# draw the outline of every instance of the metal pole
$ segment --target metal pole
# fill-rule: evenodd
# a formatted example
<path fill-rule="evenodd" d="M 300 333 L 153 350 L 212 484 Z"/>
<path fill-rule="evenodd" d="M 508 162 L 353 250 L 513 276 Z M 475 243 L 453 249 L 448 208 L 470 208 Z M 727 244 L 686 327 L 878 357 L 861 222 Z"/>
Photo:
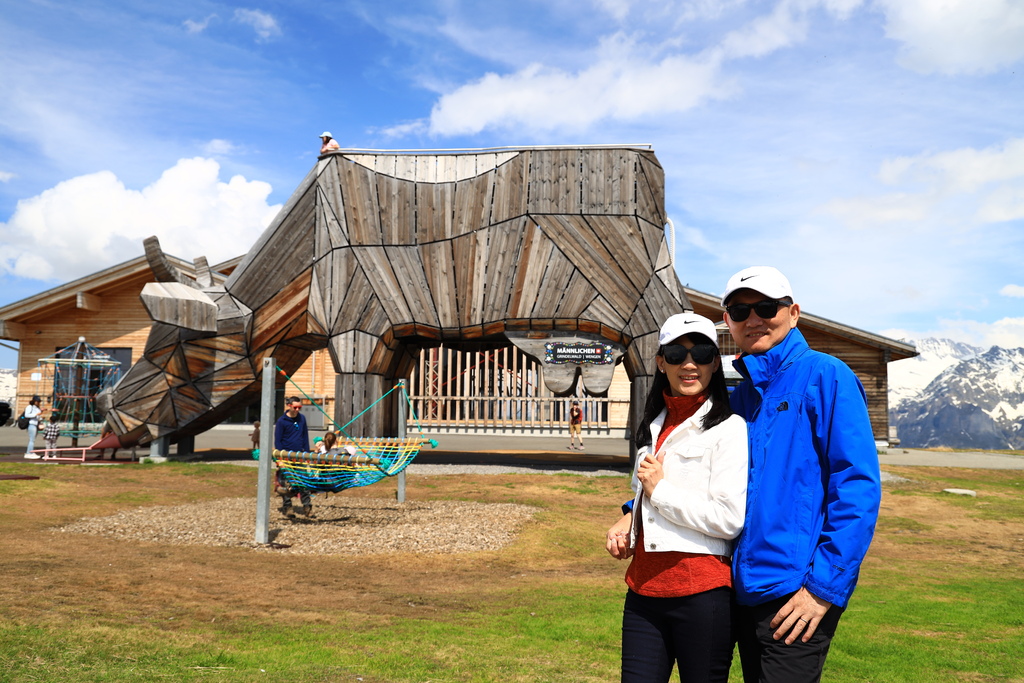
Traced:
<path fill-rule="evenodd" d="M 276 363 L 274 357 L 263 359 L 260 425 L 256 520 L 255 541 L 261 544 L 269 544 L 269 523 L 272 450 L 275 419 L 274 399 L 276 383 Z"/>
<path fill-rule="evenodd" d="M 398 418 L 397 435 L 400 440 L 404 440 L 406 436 L 406 420 L 407 406 L 405 398 L 405 380 L 398 380 Z M 404 468 L 398 475 L 397 488 L 397 501 L 404 504 L 406 497 L 406 472 Z"/>

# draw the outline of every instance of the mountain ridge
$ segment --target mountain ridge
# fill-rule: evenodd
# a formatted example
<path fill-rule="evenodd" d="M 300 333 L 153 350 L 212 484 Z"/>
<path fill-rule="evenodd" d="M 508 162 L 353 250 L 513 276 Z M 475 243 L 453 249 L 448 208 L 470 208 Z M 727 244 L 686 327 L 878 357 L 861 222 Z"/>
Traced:
<path fill-rule="evenodd" d="M 1010 349 L 994 346 L 986 350 L 949 340 L 928 339 L 917 342 L 921 355 L 915 358 L 898 361 L 890 365 L 890 425 L 896 427 L 902 446 L 995 449 L 1024 449 L 1024 348 Z"/>

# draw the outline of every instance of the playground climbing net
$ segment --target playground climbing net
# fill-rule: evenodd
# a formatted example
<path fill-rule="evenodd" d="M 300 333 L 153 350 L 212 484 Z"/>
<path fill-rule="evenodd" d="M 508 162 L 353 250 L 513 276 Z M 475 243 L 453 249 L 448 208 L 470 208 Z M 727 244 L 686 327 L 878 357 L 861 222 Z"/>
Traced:
<path fill-rule="evenodd" d="M 62 435 L 74 438 L 99 434 L 104 419 L 96 403 L 96 397 L 104 390 L 116 384 L 120 375 L 120 363 L 103 351 L 86 343 L 83 337 L 77 342 L 62 349 L 51 356 L 39 359 L 38 364 L 44 377 L 51 387 L 51 404 L 53 412 L 58 416 Z"/>

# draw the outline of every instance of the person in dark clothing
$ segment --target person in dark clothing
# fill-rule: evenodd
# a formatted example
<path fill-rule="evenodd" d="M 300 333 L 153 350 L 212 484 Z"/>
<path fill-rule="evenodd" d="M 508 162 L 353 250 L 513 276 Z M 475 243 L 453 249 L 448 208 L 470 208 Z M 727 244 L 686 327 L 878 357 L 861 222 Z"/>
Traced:
<path fill-rule="evenodd" d="M 274 449 L 285 451 L 310 452 L 309 442 L 308 427 L 305 417 L 301 412 L 302 403 L 299 397 L 289 397 L 286 402 L 287 406 L 285 413 L 275 422 Z M 282 471 L 278 469 L 276 476 L 276 491 L 282 498 L 282 506 L 281 511 L 290 518 L 294 516 L 291 498 L 298 495 L 302 504 L 301 514 L 312 516 L 312 508 L 310 491 L 303 489 L 295 489 L 284 478 Z"/>

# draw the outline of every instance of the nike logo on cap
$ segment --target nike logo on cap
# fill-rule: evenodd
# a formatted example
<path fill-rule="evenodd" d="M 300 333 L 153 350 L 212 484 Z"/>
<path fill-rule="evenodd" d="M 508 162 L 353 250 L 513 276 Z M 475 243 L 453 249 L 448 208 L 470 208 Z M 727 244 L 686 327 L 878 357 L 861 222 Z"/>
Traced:
<path fill-rule="evenodd" d="M 758 275 L 750 275 L 752 276 L 741 277 L 740 280 L 742 282 L 757 276 Z"/>

